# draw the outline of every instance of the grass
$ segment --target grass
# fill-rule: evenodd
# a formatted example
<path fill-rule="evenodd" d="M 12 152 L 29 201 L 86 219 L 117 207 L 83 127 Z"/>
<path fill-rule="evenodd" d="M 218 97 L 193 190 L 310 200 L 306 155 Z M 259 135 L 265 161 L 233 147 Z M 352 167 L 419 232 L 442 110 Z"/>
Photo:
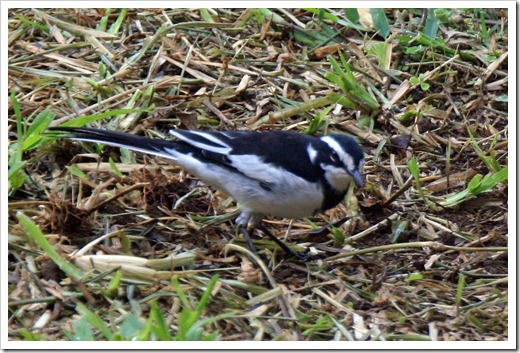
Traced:
<path fill-rule="evenodd" d="M 8 223 L 8 263 L 3 276 L 9 281 L 8 338 L 13 341 L 111 340 L 308 341 L 508 341 L 508 32 L 507 9 L 134 9 L 83 9 L 9 10 Z M 216 130 L 292 130 L 310 134 L 349 133 L 359 140 L 366 154 L 366 187 L 349 192 L 344 203 L 326 213 L 302 220 L 265 219 L 270 230 L 296 248 L 310 246 L 322 259 L 305 263 L 286 259 L 272 240 L 253 239 L 263 257 L 255 260 L 232 224 L 238 210 L 233 200 L 159 159 L 109 147 L 57 139 L 44 131 L 55 124 L 96 127 L 166 139 L 170 127 Z M 309 235 L 310 231 L 348 215 L 352 217 L 327 235 Z"/>

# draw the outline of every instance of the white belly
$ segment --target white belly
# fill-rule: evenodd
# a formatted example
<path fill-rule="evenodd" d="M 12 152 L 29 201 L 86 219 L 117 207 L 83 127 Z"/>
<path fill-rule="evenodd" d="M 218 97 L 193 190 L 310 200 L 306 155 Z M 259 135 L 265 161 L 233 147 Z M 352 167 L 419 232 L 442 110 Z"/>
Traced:
<path fill-rule="evenodd" d="M 215 164 L 205 164 L 187 155 L 178 154 L 178 164 L 186 169 L 209 185 L 213 186 L 227 193 L 234 198 L 244 211 L 248 212 L 274 216 L 281 218 L 300 218 L 310 216 L 321 208 L 324 196 L 320 185 L 311 183 L 302 178 L 276 167 L 261 169 L 253 156 L 238 156 L 234 161 L 240 164 L 243 170 L 247 170 L 248 175 L 241 174 Z M 260 181 L 265 182 L 266 188 L 260 185 Z M 171 150 L 172 155 L 176 155 L 177 151 Z"/>
<path fill-rule="evenodd" d="M 252 189 L 247 187 L 243 188 L 239 187 L 229 192 L 242 207 L 245 210 L 249 210 L 255 212 L 282 218 L 291 218 L 296 219 L 313 215 L 318 210 L 322 207 L 323 197 L 322 192 L 305 181 L 303 185 L 280 186 L 279 190 L 275 190 L 268 192 L 259 193 L 257 188 Z"/>

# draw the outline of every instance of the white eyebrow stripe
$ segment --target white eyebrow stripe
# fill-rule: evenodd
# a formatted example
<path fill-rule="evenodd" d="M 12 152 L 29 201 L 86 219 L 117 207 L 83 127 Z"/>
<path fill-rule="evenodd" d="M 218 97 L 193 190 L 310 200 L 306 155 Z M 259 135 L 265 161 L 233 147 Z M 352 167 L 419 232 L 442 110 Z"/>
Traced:
<path fill-rule="evenodd" d="M 340 159 L 347 168 L 348 170 L 352 171 L 356 169 L 356 167 L 354 164 L 353 158 L 347 153 L 346 152 L 336 140 L 329 136 L 324 136 L 320 139 L 328 144 L 333 150 L 335 150 L 338 155 Z"/>
<path fill-rule="evenodd" d="M 200 148 L 200 149 L 221 154 L 228 154 L 231 152 L 232 148 L 216 137 L 210 134 L 198 131 L 190 131 L 189 134 L 194 134 L 203 137 L 203 138 L 223 147 L 218 147 L 210 145 L 190 139 L 189 137 L 177 132 L 176 130 L 170 130 L 169 133 L 175 137 L 193 146 Z"/>
<path fill-rule="evenodd" d="M 329 146 L 337 152 L 342 152 L 343 150 L 336 140 L 329 136 L 325 136 L 321 137 L 321 140 L 328 144 Z"/>

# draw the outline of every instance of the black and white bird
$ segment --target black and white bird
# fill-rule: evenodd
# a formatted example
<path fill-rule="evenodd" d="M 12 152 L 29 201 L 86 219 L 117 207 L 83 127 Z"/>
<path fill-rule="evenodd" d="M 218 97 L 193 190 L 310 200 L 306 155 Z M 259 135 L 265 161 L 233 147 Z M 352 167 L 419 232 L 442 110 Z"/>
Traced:
<path fill-rule="evenodd" d="M 285 131 L 269 131 L 265 132 L 245 131 L 231 131 L 169 130 L 175 140 L 161 140 L 112 131 L 88 128 L 58 127 L 48 128 L 63 137 L 115 146 L 162 157 L 183 168 L 206 183 L 230 195 L 241 207 L 241 212 L 236 222 L 252 251 L 257 253 L 249 237 L 248 226 L 252 229 L 257 228 L 272 238 L 289 254 L 304 258 L 303 253 L 296 253 L 268 231 L 261 222 L 265 215 L 295 219 L 310 216 L 333 207 L 343 200 L 352 180 L 360 188 L 363 184 L 362 169 L 364 161 L 363 151 L 352 137 L 344 134 L 329 134 L 319 138 L 295 132 Z"/>

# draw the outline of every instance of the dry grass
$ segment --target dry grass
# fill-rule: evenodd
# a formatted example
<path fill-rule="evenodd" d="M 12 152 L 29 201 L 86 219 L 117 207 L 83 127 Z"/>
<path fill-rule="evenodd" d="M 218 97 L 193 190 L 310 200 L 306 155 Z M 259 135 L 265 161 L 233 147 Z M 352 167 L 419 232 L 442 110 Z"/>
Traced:
<path fill-rule="evenodd" d="M 95 339 L 145 339 L 300 340 L 508 340 L 508 274 L 507 179 L 468 191 L 468 184 L 476 174 L 493 178 L 507 175 L 508 13 L 496 8 L 480 16 L 480 11 L 447 11 L 439 37 L 427 45 L 418 34 L 425 27 L 420 11 L 386 10 L 391 32 L 386 44 L 373 28 L 351 26 L 299 9 L 264 11 L 236 9 L 226 10 L 139 9 L 135 10 L 63 9 L 39 11 L 24 9 L 9 12 L 10 165 L 9 230 L 9 339 L 61 340 L 90 337 L 80 330 L 88 327 Z M 266 263 L 252 264 L 232 222 L 236 204 L 163 160 L 104 147 L 102 153 L 96 146 L 46 138 L 22 145 L 28 130 L 41 116 L 52 126 L 87 116 L 93 121 L 88 125 L 162 138 L 171 126 L 220 130 L 244 129 L 346 132 L 358 137 L 366 153 L 366 186 L 347 197 L 345 204 L 309 220 L 266 219 L 269 229 L 292 244 L 314 247 L 324 260 L 306 263 L 286 259 L 269 240 L 255 241 Z M 351 108 L 330 103 L 341 90 L 325 76 L 331 69 L 330 56 L 342 63 L 338 51 L 345 55 L 357 83 L 378 105 L 372 108 L 355 93 L 350 96 Z M 347 215 L 357 216 L 328 236 L 310 237 L 307 231 Z M 159 312 L 169 333 L 143 333 L 145 323 L 160 321 Z M 94 326 L 96 314 L 107 326 Z M 62 259 L 70 260 L 75 269 L 68 269 Z M 451 203 L 447 197 L 458 194 L 460 198 Z M 331 11 L 345 21 L 343 11 Z M 220 278 L 212 285 L 209 280 L 216 274 Z M 53 246 L 46 252 L 44 239 Z"/>

